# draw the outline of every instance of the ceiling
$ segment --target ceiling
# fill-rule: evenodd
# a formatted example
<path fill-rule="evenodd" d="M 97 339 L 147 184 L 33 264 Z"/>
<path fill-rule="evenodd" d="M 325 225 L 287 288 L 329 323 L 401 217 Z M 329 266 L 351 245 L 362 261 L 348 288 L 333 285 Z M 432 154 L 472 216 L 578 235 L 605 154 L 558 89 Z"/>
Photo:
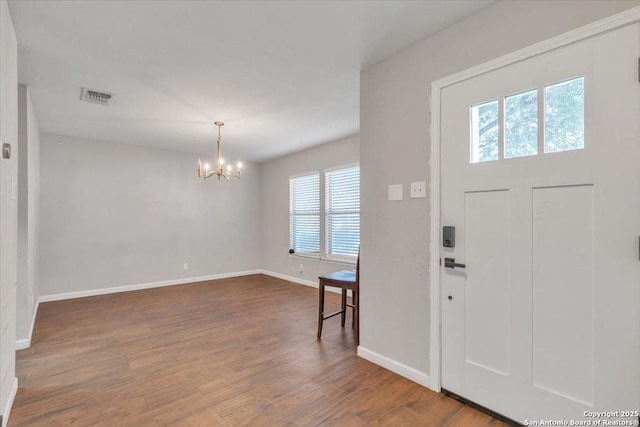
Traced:
<path fill-rule="evenodd" d="M 19 44 L 19 81 L 29 86 L 41 131 L 50 133 L 204 154 L 213 152 L 217 130 L 212 121 L 226 121 L 222 134 L 225 156 L 260 161 L 358 133 L 359 129 L 359 74 L 361 70 L 491 5 L 494 1 L 221 1 L 21 1 L 9 1 Z M 116 93 L 115 101 L 111 107 L 80 102 L 81 87 Z"/>

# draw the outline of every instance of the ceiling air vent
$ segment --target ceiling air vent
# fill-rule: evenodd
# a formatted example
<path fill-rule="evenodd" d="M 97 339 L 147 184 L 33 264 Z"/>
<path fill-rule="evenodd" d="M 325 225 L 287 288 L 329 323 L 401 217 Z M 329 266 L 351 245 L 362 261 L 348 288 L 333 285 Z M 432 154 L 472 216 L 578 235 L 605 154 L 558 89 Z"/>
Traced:
<path fill-rule="evenodd" d="M 115 98 L 115 94 L 104 92 L 102 92 L 86 88 L 82 88 L 81 100 L 86 102 L 108 106 L 112 104 Z"/>

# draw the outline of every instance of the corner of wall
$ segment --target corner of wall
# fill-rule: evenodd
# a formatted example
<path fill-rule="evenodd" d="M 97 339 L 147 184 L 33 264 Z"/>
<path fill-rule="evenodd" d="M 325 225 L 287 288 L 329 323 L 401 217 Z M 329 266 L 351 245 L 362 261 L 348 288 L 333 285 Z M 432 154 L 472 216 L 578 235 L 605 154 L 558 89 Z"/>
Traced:
<path fill-rule="evenodd" d="M 15 376 L 15 338 L 17 263 L 17 205 L 13 199 L 7 186 L 3 185 L 0 191 L 0 212 L 2 228 L 0 267 L 0 303 L 2 307 L 0 313 L 0 412 L 3 416 L 3 423 L 7 422 L 17 387 Z M 10 160 L 1 160 L 0 173 L 4 182 L 17 180 L 17 163 L 19 156 L 17 152 L 18 138 L 18 91 L 17 68 L 17 40 L 7 0 L 0 0 L 0 9 L 0 132 L 3 142 L 12 144 L 15 154 Z"/>
<path fill-rule="evenodd" d="M 2 414 L 2 427 L 7 427 L 12 406 L 17 392 L 18 386 L 18 379 L 14 377 L 13 382 L 11 389 L 10 395 L 8 396 L 7 403 Z"/>
<path fill-rule="evenodd" d="M 39 245 L 38 233 L 39 203 L 39 127 L 31 99 L 29 88 L 19 83 L 18 88 L 18 258 L 18 272 L 16 312 L 16 344 L 18 349 L 28 348 L 33 327 L 33 321 L 29 325 L 29 320 L 35 317 L 37 309 L 37 301 Z"/>

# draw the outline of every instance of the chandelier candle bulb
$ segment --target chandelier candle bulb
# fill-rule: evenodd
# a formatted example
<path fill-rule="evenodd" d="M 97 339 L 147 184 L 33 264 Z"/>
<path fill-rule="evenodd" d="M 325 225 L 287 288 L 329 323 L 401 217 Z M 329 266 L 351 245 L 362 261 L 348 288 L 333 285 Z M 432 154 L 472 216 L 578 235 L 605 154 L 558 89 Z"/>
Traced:
<path fill-rule="evenodd" d="M 202 160 L 198 159 L 197 169 L 198 177 L 202 177 L 205 180 L 215 175 L 220 179 L 225 177 L 225 180 L 229 181 L 230 177 L 241 178 L 242 161 L 237 163 L 237 169 L 233 174 L 231 162 L 227 163 L 226 171 L 223 166 L 225 162 L 221 153 L 221 127 L 225 124 L 218 121 L 214 123 L 218 128 L 217 151 L 217 158 L 216 156 L 217 164 L 215 170 L 210 170 L 209 162 L 204 164 L 204 172 L 202 168 Z"/>

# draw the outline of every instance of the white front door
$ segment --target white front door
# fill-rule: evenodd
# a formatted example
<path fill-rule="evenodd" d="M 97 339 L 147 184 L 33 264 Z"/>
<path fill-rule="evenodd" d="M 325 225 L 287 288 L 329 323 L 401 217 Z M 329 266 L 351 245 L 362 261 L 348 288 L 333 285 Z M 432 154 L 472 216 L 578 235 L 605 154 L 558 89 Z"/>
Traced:
<path fill-rule="evenodd" d="M 640 404 L 640 119 L 638 68 L 640 30 L 635 24 L 539 55 L 444 88 L 441 93 L 441 226 L 455 226 L 455 247 L 441 248 L 442 387 L 519 422 L 549 420 L 590 420 L 589 411 L 618 411 L 617 418 L 635 423 L 638 411 Z M 466 267 L 445 268 L 445 257 Z"/>

